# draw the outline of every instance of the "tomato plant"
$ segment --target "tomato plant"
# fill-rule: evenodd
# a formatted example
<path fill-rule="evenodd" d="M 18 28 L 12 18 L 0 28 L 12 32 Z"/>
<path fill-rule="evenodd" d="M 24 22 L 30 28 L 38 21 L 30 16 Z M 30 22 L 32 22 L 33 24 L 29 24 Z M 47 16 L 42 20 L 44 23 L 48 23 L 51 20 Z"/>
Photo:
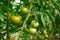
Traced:
<path fill-rule="evenodd" d="M 51 38 L 57 38 L 57 40 L 59 39 L 60 35 L 60 1 L 58 0 L 0 0 L 0 40 L 52 40 L 50 39 L 54 40 Z"/>

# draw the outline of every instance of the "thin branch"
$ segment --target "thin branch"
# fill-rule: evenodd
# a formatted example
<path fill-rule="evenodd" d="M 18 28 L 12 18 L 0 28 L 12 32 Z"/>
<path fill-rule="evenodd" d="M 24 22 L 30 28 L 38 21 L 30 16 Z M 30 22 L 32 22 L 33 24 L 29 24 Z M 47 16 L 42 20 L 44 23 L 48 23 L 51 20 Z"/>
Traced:
<path fill-rule="evenodd" d="M 30 12 L 32 8 L 32 2 L 31 2 L 31 4 L 30 4 L 30 9 L 28 14 L 25 20 L 24 20 L 23 26 L 22 25 L 21 32 L 19 33 L 18 40 L 19 40 L 20 37 L 21 37 L 21 35 L 23 35 L 22 31 L 23 32 L 23 29 L 26 28 L 27 26 L 26 26 L 26 23 L 29 17 L 30 17 Z M 32 0 L 31 0 L 32 1 Z"/>
<path fill-rule="evenodd" d="M 7 35 L 6 40 L 9 40 L 9 22 L 10 18 L 7 10 L 7 19 L 6 30 L 7 32 L 6 33 Z M 9 4 L 10 0 L 6 0 L 8 1 L 8 4 L 7 4 L 9 8 Z"/>
<path fill-rule="evenodd" d="M 7 36 L 6 40 L 9 40 L 9 28 L 8 30 L 9 26 L 9 14 L 7 12 L 7 22 L 6 26 Z"/>

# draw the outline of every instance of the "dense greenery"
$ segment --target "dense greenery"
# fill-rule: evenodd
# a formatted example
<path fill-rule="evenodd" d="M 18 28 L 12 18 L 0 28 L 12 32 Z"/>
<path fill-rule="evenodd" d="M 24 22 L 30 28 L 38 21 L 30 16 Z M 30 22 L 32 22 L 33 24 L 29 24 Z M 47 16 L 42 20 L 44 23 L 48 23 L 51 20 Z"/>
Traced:
<path fill-rule="evenodd" d="M 19 0 L 15 1 L 17 0 L 0 0 L 0 40 L 52 40 L 53 37 L 56 38 L 54 37 L 59 38 L 60 36 L 60 0 L 23 0 L 17 1 Z"/>

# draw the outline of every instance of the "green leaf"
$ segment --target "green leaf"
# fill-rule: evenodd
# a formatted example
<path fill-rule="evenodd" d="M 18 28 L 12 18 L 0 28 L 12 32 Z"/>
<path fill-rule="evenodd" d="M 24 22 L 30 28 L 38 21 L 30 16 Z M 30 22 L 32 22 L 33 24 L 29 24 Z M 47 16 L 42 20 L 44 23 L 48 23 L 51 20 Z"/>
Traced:
<path fill-rule="evenodd" d="M 41 20 L 43 24 L 44 27 L 46 24 L 46 22 L 43 15 L 41 13 Z"/>
<path fill-rule="evenodd" d="M 50 13 L 47 14 L 53 19 L 55 19 L 55 17 Z"/>

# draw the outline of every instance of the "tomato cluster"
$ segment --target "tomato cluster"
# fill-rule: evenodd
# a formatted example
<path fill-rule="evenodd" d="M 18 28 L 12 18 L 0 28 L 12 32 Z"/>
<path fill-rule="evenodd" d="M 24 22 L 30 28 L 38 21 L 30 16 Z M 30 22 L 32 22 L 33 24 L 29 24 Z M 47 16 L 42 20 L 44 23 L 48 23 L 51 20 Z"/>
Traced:
<path fill-rule="evenodd" d="M 38 21 L 34 19 L 34 20 L 31 21 L 30 26 L 32 27 L 29 27 L 28 32 L 28 33 L 33 34 L 37 34 L 37 29 L 39 26 L 40 25 Z M 22 21 L 23 17 L 21 16 L 13 16 L 15 15 L 11 16 L 11 21 L 16 24 L 20 24 Z M 44 40 L 46 36 L 47 39 L 48 37 L 46 29 L 45 31 L 44 29 L 43 34 L 45 35 L 39 36 L 39 39 Z M 29 12 L 27 8 L 26 7 L 22 7 L 21 10 L 21 12 L 25 15 Z M 9 40 L 13 40 L 15 39 L 11 39 Z"/>
<path fill-rule="evenodd" d="M 29 27 L 28 32 L 28 33 L 33 34 L 37 34 L 37 29 L 39 26 L 40 25 L 38 21 L 34 19 L 34 20 L 31 21 L 30 26 L 32 27 Z M 22 21 L 23 17 L 21 16 L 13 16 L 15 15 L 11 16 L 11 21 L 15 24 L 20 24 Z M 25 15 L 29 12 L 27 8 L 26 7 L 22 7 L 21 10 L 21 12 Z M 41 39 L 41 40 L 45 38 L 46 37 L 48 37 L 47 32 L 45 29 L 43 32 L 44 35 L 38 37 Z M 15 40 L 13 38 L 9 40 Z"/>
<path fill-rule="evenodd" d="M 37 30 L 37 28 L 39 25 L 38 21 L 34 20 L 32 20 L 30 26 L 31 24 L 32 28 L 29 28 L 29 33 L 34 34 L 36 34 Z M 20 24 L 22 20 L 22 16 L 13 16 L 15 15 L 11 16 L 11 21 L 15 24 Z M 26 7 L 22 7 L 21 10 L 21 11 L 23 14 L 27 14 L 29 11 Z"/>
<path fill-rule="evenodd" d="M 37 32 L 37 28 L 39 25 L 38 21 L 34 20 L 31 21 L 31 26 L 32 26 L 29 30 L 30 33 L 32 34 L 36 34 Z"/>
<path fill-rule="evenodd" d="M 11 20 L 14 24 L 18 24 L 21 23 L 22 19 L 21 21 L 22 17 L 23 16 L 17 16 L 13 15 L 11 16 Z M 27 14 L 28 13 L 28 9 L 26 7 L 22 7 L 21 10 L 23 14 Z"/>

